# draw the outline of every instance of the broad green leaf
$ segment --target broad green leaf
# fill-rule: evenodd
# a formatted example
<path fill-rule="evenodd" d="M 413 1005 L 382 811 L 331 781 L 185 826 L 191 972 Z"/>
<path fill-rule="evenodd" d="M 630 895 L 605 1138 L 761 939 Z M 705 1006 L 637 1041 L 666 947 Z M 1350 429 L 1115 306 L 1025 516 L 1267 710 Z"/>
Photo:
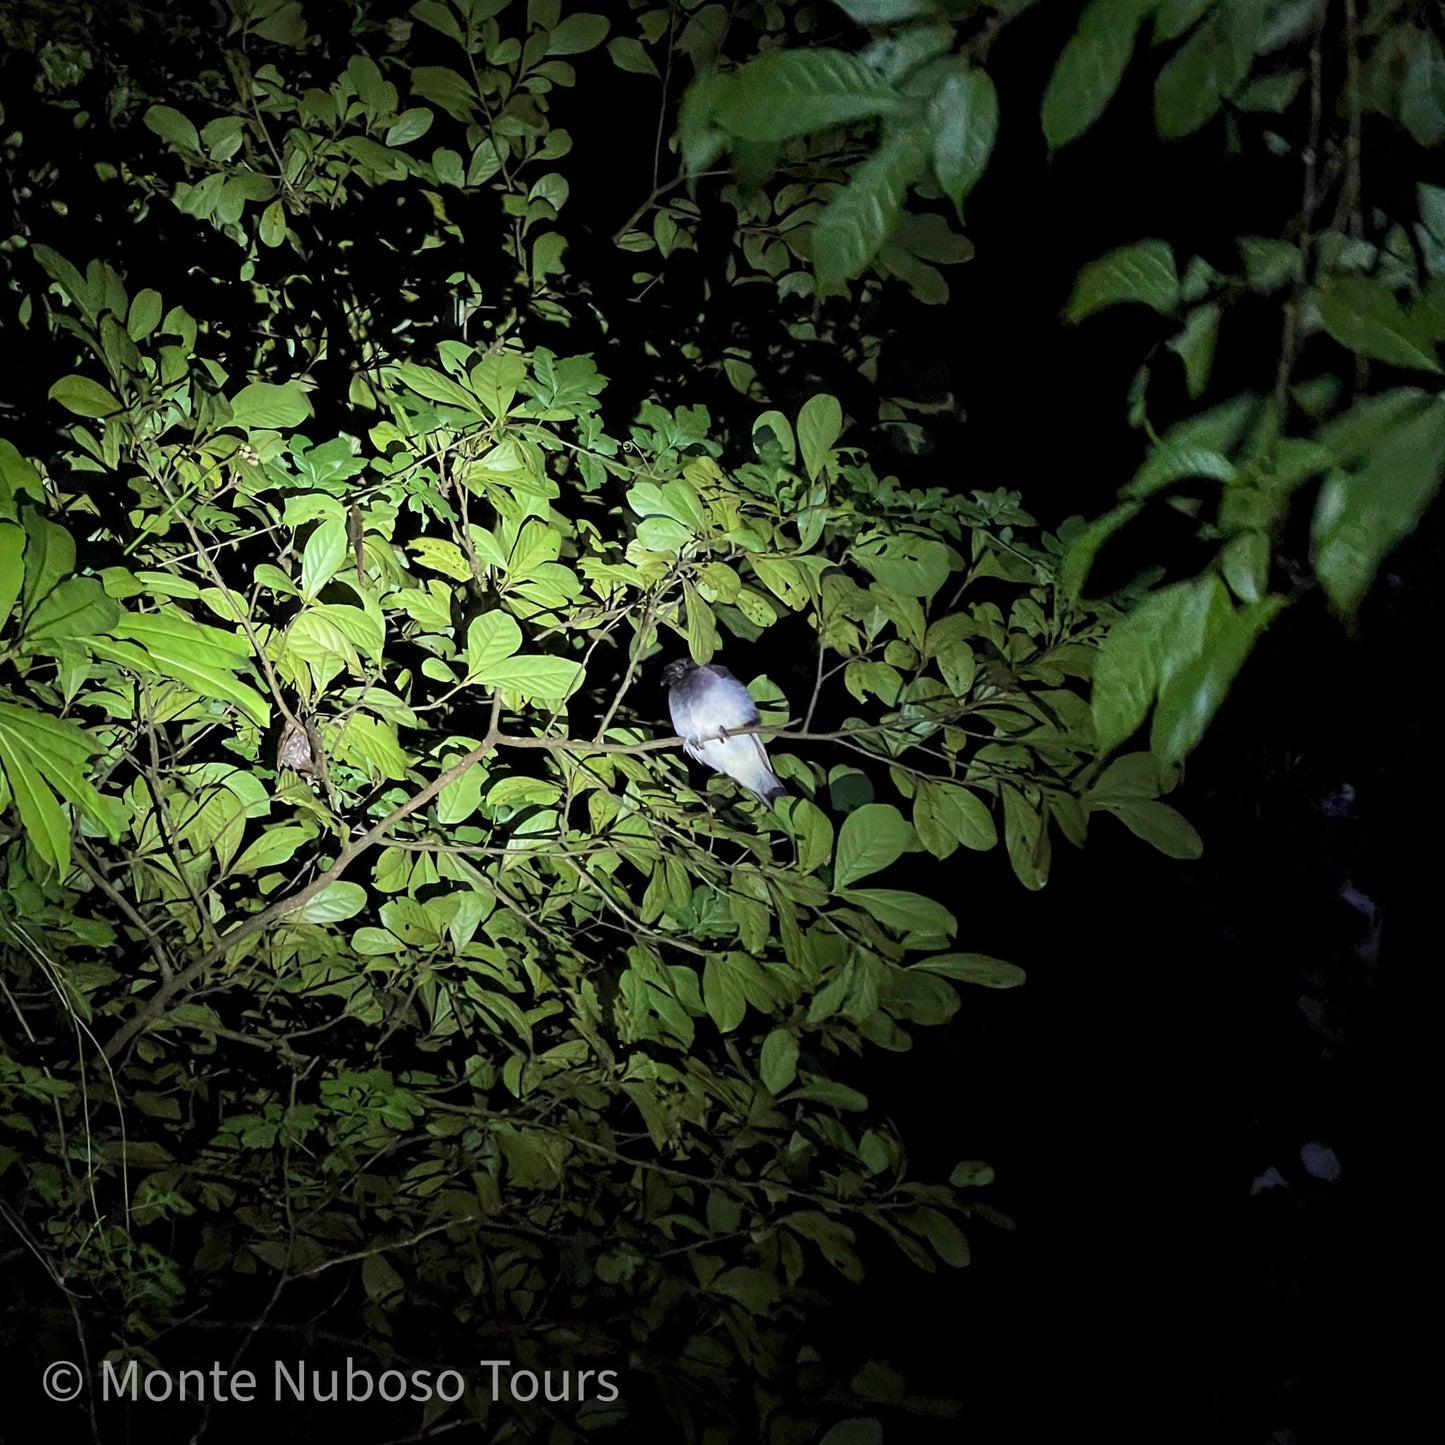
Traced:
<path fill-rule="evenodd" d="M 80 639 L 107 632 L 121 616 L 121 607 L 106 594 L 100 582 L 92 577 L 70 577 L 61 582 L 44 597 L 26 619 L 23 642 L 28 649 L 49 640 Z"/>
<path fill-rule="evenodd" d="M 1026 888 L 1036 891 L 1046 885 L 1051 854 L 1051 845 L 1046 821 L 1041 806 L 1030 799 L 1018 788 L 1004 784 L 999 787 L 1004 816 L 1004 836 L 1005 848 L 1015 875 Z"/>
<path fill-rule="evenodd" d="M 833 0 L 856 24 L 884 26 L 897 24 L 907 20 L 939 14 L 941 7 L 940 0 Z"/>
<path fill-rule="evenodd" d="M 1084 267 L 1079 275 L 1065 313 L 1067 319 L 1074 323 L 1108 306 L 1128 302 L 1141 302 L 1164 314 L 1170 314 L 1178 304 L 1179 282 L 1172 250 L 1165 241 L 1149 239 L 1119 248 Z"/>
<path fill-rule="evenodd" d="M 955 58 L 956 68 L 946 75 L 929 104 L 929 121 L 932 132 L 931 163 L 934 176 L 961 220 L 964 200 L 985 171 L 994 144 L 998 125 L 998 102 L 993 82 L 984 71 L 968 67 L 961 56 Z"/>
<path fill-rule="evenodd" d="M 1398 367 L 1439 372 L 1441 368 L 1436 348 L 1437 332 L 1421 313 L 1405 311 L 1382 280 L 1360 276 L 1347 275 L 1334 277 L 1326 289 L 1315 290 L 1311 296 L 1325 329 L 1337 341 L 1354 351 Z"/>
<path fill-rule="evenodd" d="M 414 107 L 403 112 L 386 132 L 385 145 L 392 147 L 401 146 L 421 137 L 430 129 L 434 119 L 434 113 L 426 107 Z"/>
<path fill-rule="evenodd" d="M 467 659 L 469 675 L 482 679 L 498 666 L 518 652 L 522 644 L 521 629 L 512 617 L 498 608 L 475 618 L 469 626 L 467 634 Z"/>
<path fill-rule="evenodd" d="M 1025 971 L 1015 965 L 983 955 L 972 953 L 948 953 L 931 956 L 917 961 L 911 967 L 962 982 L 972 983 L 992 988 L 1005 988 L 1016 987 L 1025 981 Z"/>
<path fill-rule="evenodd" d="M 1187 391 L 1191 399 L 1197 399 L 1206 389 L 1211 374 L 1221 312 L 1219 305 L 1211 302 L 1194 308 L 1189 312 L 1183 329 L 1166 344 L 1180 357 L 1185 369 Z"/>
<path fill-rule="evenodd" d="M 9 521 L 0 521 L 0 637 L 4 636 L 7 630 L 6 624 L 21 589 L 24 577 L 23 553 L 26 545 L 26 533 L 21 527 Z"/>
<path fill-rule="evenodd" d="M 559 702 L 579 685 L 583 675 L 581 665 L 570 659 L 534 654 L 524 654 L 509 657 L 478 669 L 474 677 L 481 684 L 518 692 L 525 698 L 545 702 Z"/>
<path fill-rule="evenodd" d="M 648 75 L 657 79 L 662 79 L 655 64 L 639 40 L 629 37 L 617 37 L 608 42 L 607 48 L 616 66 L 626 72 Z"/>
<path fill-rule="evenodd" d="M 243 851 L 229 869 L 232 874 L 243 875 L 257 872 L 265 868 L 276 867 L 288 861 L 300 846 L 313 837 L 313 830 L 307 827 L 279 825 L 270 827 Z"/>
<path fill-rule="evenodd" d="M 857 880 L 888 867 L 913 845 L 915 837 L 912 829 L 895 807 L 889 804 L 869 803 L 858 808 L 847 817 L 838 836 L 834 873 L 834 888 L 843 890 Z"/>
<path fill-rule="evenodd" d="M 1242 55 L 1231 30 L 1231 18 L 1219 11 L 1195 31 L 1162 67 L 1155 85 L 1155 120 L 1158 131 L 1163 137 L 1178 138 L 1198 130 L 1217 114 L 1223 101 L 1247 75 L 1251 57 L 1247 44 Z"/>
<path fill-rule="evenodd" d="M 931 597 L 944 585 L 950 574 L 949 551 L 942 542 L 909 531 L 888 536 L 881 544 L 871 544 L 853 549 L 853 558 L 890 593 L 899 598 Z"/>
<path fill-rule="evenodd" d="M 157 612 L 144 614 L 127 613 L 112 629 L 115 636 L 132 640 L 143 646 L 162 674 L 179 681 L 200 697 L 234 703 L 257 727 L 269 727 L 270 706 L 255 690 L 236 680 L 231 674 L 247 665 L 250 644 L 232 634 L 194 622 L 171 605 Z M 93 644 L 95 651 L 101 651 L 99 644 Z"/>
<path fill-rule="evenodd" d="M 449 6 L 442 0 L 418 0 L 410 7 L 410 13 L 419 20 L 459 43 L 464 43 L 465 36 Z M 494 10 L 502 7 L 496 6 Z"/>
<path fill-rule="evenodd" d="M 831 821 L 822 810 L 806 798 L 798 798 L 791 803 L 787 813 L 790 828 L 797 842 L 798 855 L 797 864 L 800 873 L 811 873 L 825 864 L 831 855 L 834 841 L 834 829 Z"/>
<path fill-rule="evenodd" d="M 799 1048 L 796 1036 L 790 1031 L 779 1028 L 769 1033 L 762 1046 L 760 1062 L 760 1077 L 765 1087 L 774 1095 L 778 1095 L 791 1086 L 795 1079 Z"/>
<path fill-rule="evenodd" d="M 1203 854 L 1203 842 L 1196 830 L 1172 807 L 1158 801 L 1142 801 L 1119 804 L 1108 809 L 1141 839 L 1170 857 L 1183 860 L 1195 860 Z"/>
<path fill-rule="evenodd" d="M 144 288 L 138 292 L 132 300 L 127 320 L 127 330 L 133 341 L 140 342 L 150 335 L 160 323 L 163 308 L 161 294 L 150 288 Z"/>
<path fill-rule="evenodd" d="M 314 598 L 331 579 L 348 556 L 349 546 L 345 522 L 341 518 L 329 517 L 324 519 L 313 529 L 308 537 L 303 551 L 301 589 L 305 597 Z"/>
<path fill-rule="evenodd" d="M 841 897 L 862 907 L 881 922 L 901 933 L 913 932 L 927 934 L 953 935 L 957 930 L 957 920 L 947 909 L 935 901 L 917 893 L 899 890 L 846 888 L 839 891 Z"/>
<path fill-rule="evenodd" d="M 257 381 L 244 386 L 231 401 L 232 418 L 229 424 L 246 429 L 290 429 L 300 425 L 313 411 L 301 383 L 292 381 L 281 384 Z"/>
<path fill-rule="evenodd" d="M 740 979 L 729 957 L 715 954 L 709 956 L 704 968 L 702 986 L 703 997 L 707 1011 L 720 1031 L 726 1033 L 738 1027 L 746 1013 L 746 1000 Z"/>
<path fill-rule="evenodd" d="M 894 114 L 904 106 L 904 98 L 860 59 L 842 51 L 824 48 L 800 49 L 791 47 L 774 50 L 747 63 L 733 74 L 713 112 L 713 120 L 736 136 L 748 141 L 775 142 L 877 116 Z"/>
<path fill-rule="evenodd" d="M 1165 668 L 1151 735 L 1151 750 L 1162 765 L 1182 761 L 1202 738 L 1259 635 L 1283 605 L 1283 599 L 1271 598 L 1236 611 L 1223 585 L 1217 579 L 1207 579 L 1208 607 L 1197 643 L 1197 655 L 1180 665 Z M 1180 655 L 1188 644 L 1189 638 L 1183 634 L 1174 642 Z"/>
<path fill-rule="evenodd" d="M 920 178 L 928 162 L 928 133 L 925 127 L 917 126 L 886 128 L 879 144 L 866 159 L 854 167 L 847 183 L 830 201 L 816 225 L 812 240 L 814 269 L 821 293 L 837 293 L 846 281 L 861 275 L 896 227 L 908 187 Z"/>
<path fill-rule="evenodd" d="M 458 581 L 470 581 L 473 575 L 471 565 L 456 543 L 443 538 L 425 536 L 414 539 L 407 543 L 407 548 L 416 555 L 419 564 Z"/>
<path fill-rule="evenodd" d="M 63 378 L 52 385 L 47 395 L 75 414 L 90 418 L 106 417 L 122 410 L 122 405 L 111 392 L 89 378 L 78 374 L 73 374 Z"/>
<path fill-rule="evenodd" d="M 609 21 L 600 14 L 578 13 L 566 16 L 549 32 L 547 54 L 552 55 L 566 55 L 582 53 L 593 49 L 602 43 L 609 28 Z"/>
<path fill-rule="evenodd" d="M 921 780 L 914 800 L 913 823 L 919 837 L 930 853 L 941 859 L 949 857 L 960 844 L 980 852 L 991 848 L 997 843 L 997 831 L 992 815 L 976 794 L 963 786 Z"/>
<path fill-rule="evenodd" d="M 200 138 L 194 124 L 180 112 L 172 107 L 163 105 L 153 105 L 146 112 L 143 118 L 144 124 L 163 139 L 178 147 L 196 152 L 201 152 Z"/>
<path fill-rule="evenodd" d="M 264 210 L 259 221 L 257 234 L 261 244 L 270 247 L 279 246 L 284 239 L 286 231 L 286 221 L 283 203 L 278 199 L 269 204 Z"/>
<path fill-rule="evenodd" d="M 1042 126 L 1050 148 L 1056 151 L 1081 135 L 1093 125 L 1116 92 L 1132 54 L 1137 28 L 1151 7 L 1149 0 L 1091 0 L 1081 19 L 1077 31 L 1065 47 L 1053 71 L 1042 102 Z"/>
<path fill-rule="evenodd" d="M 76 563 L 75 543 L 69 531 L 32 510 L 26 514 L 25 526 L 27 537 L 23 591 L 23 611 L 29 615 L 66 578 L 74 571 Z"/>
<path fill-rule="evenodd" d="M 1163 682 L 1197 658 L 1214 581 L 1207 577 L 1195 583 L 1179 583 L 1144 597 L 1106 636 L 1094 669 L 1092 711 L 1100 754 L 1105 756 L 1134 733 L 1143 722 Z"/>
<path fill-rule="evenodd" d="M 970 1261 L 970 1251 L 963 1233 L 954 1222 L 940 1211 L 932 1208 L 923 1208 L 903 1217 L 903 1222 L 927 1239 L 943 1262 L 955 1268 L 965 1267 Z"/>
<path fill-rule="evenodd" d="M 357 884 L 342 879 L 331 883 L 307 901 L 294 915 L 308 923 L 323 924 L 338 922 L 353 917 L 366 906 L 367 898 L 365 889 Z"/>
<path fill-rule="evenodd" d="M 841 407 L 836 398 L 826 394 L 819 394 L 809 399 L 799 412 L 796 434 L 805 469 L 811 479 L 821 475 L 832 454 L 832 449 L 843 429 L 843 416 Z"/>
<path fill-rule="evenodd" d="M 835 1423 L 823 1437 L 819 1445 L 882 1445 L 884 1438 L 882 1424 L 876 1417 L 855 1417 Z M 857 4 L 860 0 L 849 0 L 849 4 Z"/>
<path fill-rule="evenodd" d="M 26 705 L 0 701 L 0 766 L 30 842 L 63 878 L 69 867 L 69 824 L 54 794 L 81 809 L 111 836 L 116 836 L 116 824 L 86 774 L 89 758 L 101 750 L 94 740 L 74 723 L 55 718 Z"/>
<path fill-rule="evenodd" d="M 1438 398 L 1406 408 L 1393 407 L 1386 413 L 1383 397 L 1354 411 L 1396 419 L 1379 431 L 1355 467 L 1330 471 L 1320 491 L 1312 524 L 1312 559 L 1315 571 L 1336 610 L 1348 616 L 1354 613 L 1368 591 L 1383 559 L 1414 527 L 1438 489 L 1445 466 L 1445 402 Z M 1334 431 L 1335 446 L 1344 451 L 1348 434 L 1342 425 Z"/>

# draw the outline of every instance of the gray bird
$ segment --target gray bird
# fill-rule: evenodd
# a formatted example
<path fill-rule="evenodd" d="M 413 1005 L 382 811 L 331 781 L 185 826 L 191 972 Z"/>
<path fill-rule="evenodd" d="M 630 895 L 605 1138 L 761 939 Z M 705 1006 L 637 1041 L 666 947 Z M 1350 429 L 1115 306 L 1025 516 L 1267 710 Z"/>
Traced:
<path fill-rule="evenodd" d="M 755 732 L 729 736 L 729 731 L 757 724 L 760 720 L 756 703 L 747 690 L 727 668 L 716 664 L 701 666 L 687 659 L 669 663 L 663 673 L 663 683 L 668 687 L 671 719 L 688 755 L 719 772 L 727 774 L 770 805 L 787 792 L 772 771 L 763 741 Z"/>

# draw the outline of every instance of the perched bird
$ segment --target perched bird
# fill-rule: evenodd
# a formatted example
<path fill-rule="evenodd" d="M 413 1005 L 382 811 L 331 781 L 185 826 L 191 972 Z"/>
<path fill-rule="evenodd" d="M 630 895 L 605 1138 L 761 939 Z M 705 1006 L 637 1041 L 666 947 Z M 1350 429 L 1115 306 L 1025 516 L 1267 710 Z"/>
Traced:
<path fill-rule="evenodd" d="M 772 771 L 763 741 L 755 732 L 729 736 L 729 730 L 755 725 L 760 721 L 756 703 L 743 684 L 726 668 L 716 664 L 701 666 L 687 659 L 669 663 L 663 673 L 663 683 L 668 687 L 671 718 L 689 756 L 719 772 L 727 774 L 770 805 L 787 792 Z"/>

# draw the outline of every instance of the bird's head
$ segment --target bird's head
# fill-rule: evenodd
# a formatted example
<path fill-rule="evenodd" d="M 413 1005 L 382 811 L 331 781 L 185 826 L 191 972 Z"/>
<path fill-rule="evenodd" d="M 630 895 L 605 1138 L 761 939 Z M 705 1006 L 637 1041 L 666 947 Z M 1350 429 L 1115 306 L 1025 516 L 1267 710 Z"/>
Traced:
<path fill-rule="evenodd" d="M 680 659 L 669 663 L 664 669 L 662 675 L 663 685 L 669 689 L 677 686 L 686 680 L 689 675 L 696 670 L 698 665 L 689 659 Z"/>

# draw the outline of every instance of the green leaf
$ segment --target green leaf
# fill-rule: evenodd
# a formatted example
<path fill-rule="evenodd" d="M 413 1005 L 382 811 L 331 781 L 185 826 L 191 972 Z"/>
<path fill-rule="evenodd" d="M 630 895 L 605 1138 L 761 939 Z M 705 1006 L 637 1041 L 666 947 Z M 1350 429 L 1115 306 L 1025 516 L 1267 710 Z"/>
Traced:
<path fill-rule="evenodd" d="M 990 811 L 971 790 L 957 785 L 920 780 L 914 800 L 913 824 L 923 845 L 937 858 L 948 858 L 960 844 L 981 852 L 991 848 L 997 843 L 997 829 Z"/>
<path fill-rule="evenodd" d="M 26 541 L 23 609 L 28 615 L 76 568 L 76 548 L 71 534 L 64 528 L 35 512 L 26 513 Z"/>
<path fill-rule="evenodd" d="M 228 871 L 236 875 L 249 874 L 287 862 L 301 846 L 313 836 L 313 829 L 304 827 L 279 825 L 270 827 L 243 851 Z"/>
<path fill-rule="evenodd" d="M 628 37 L 617 37 L 608 42 L 607 47 L 615 65 L 623 71 L 646 75 L 661 79 L 660 72 L 639 40 Z"/>
<path fill-rule="evenodd" d="M 1169 349 L 1179 355 L 1184 365 L 1188 393 L 1191 399 L 1197 399 L 1207 387 L 1212 368 L 1221 312 L 1221 307 L 1213 302 L 1192 309 L 1188 314 L 1184 329 L 1167 343 Z"/>
<path fill-rule="evenodd" d="M 99 581 L 90 577 L 69 577 L 46 594 L 26 620 L 23 641 L 29 649 L 49 639 L 81 639 L 107 632 L 121 616 L 121 607 L 106 594 Z"/>
<path fill-rule="evenodd" d="M 1143 801 L 1116 805 L 1107 810 L 1115 815 L 1137 836 L 1170 857 L 1182 860 L 1194 860 L 1203 855 L 1203 842 L 1196 830 L 1172 807 L 1157 801 Z"/>
<path fill-rule="evenodd" d="M 1178 304 L 1179 282 L 1172 250 L 1165 241 L 1150 239 L 1119 248 L 1084 267 L 1079 275 L 1065 313 L 1067 321 L 1076 322 L 1108 306 L 1128 302 L 1141 302 L 1164 314 L 1171 314 Z"/>
<path fill-rule="evenodd" d="M 578 13 L 567 17 L 549 31 L 547 55 L 566 55 L 586 52 L 601 44 L 609 28 L 609 21 L 600 14 Z"/>
<path fill-rule="evenodd" d="M 347 556 L 349 548 L 345 521 L 338 517 L 326 517 L 310 532 L 303 551 L 301 587 L 304 597 L 314 598 L 337 571 Z"/>
<path fill-rule="evenodd" d="M 1382 280 L 1360 276 L 1334 276 L 1327 289 L 1313 291 L 1312 299 L 1325 328 L 1334 339 L 1355 352 L 1403 368 L 1439 372 L 1441 368 L 1436 350 L 1436 332 L 1422 313 L 1404 311 Z"/>
<path fill-rule="evenodd" d="M 961 220 L 964 200 L 985 171 L 995 141 L 998 123 L 998 102 L 993 82 L 985 72 L 967 67 L 962 55 L 955 58 L 956 68 L 946 75 L 929 104 L 929 121 L 932 132 L 931 166 L 940 188 L 952 203 Z"/>
<path fill-rule="evenodd" d="M 826 863 L 831 855 L 834 841 L 834 829 L 831 821 L 822 810 L 806 798 L 797 798 L 785 807 L 788 824 L 797 842 L 797 867 L 802 874 L 811 873 Z"/>
<path fill-rule="evenodd" d="M 707 1011 L 720 1031 L 726 1033 L 738 1027 L 746 1013 L 747 1004 L 741 981 L 731 960 L 727 955 L 709 955 L 704 968 L 702 987 L 703 998 Z"/>
<path fill-rule="evenodd" d="M 69 825 L 55 794 L 84 811 L 113 838 L 116 834 L 115 823 L 85 773 L 88 759 L 101 750 L 88 734 L 73 723 L 55 718 L 28 706 L 0 701 L 0 766 L 29 841 L 39 855 L 57 869 L 62 878 L 69 871 Z"/>
<path fill-rule="evenodd" d="M 1147 0 L 1091 0 L 1053 71 L 1042 102 L 1042 127 L 1051 150 L 1057 150 L 1090 129 L 1116 92 L 1132 53 L 1138 25 L 1151 7 Z"/>
<path fill-rule="evenodd" d="M 957 919 L 940 904 L 920 894 L 900 890 L 847 888 L 839 891 L 841 897 L 866 909 L 874 918 L 901 933 L 951 935 L 957 932 Z"/>
<path fill-rule="evenodd" d="M 1173 661 L 1173 654 L 1166 654 L 1151 738 L 1151 752 L 1164 765 L 1180 762 L 1193 750 L 1211 722 L 1258 637 L 1284 604 L 1281 598 L 1271 598 L 1236 611 L 1223 585 L 1216 579 L 1207 579 L 1208 606 L 1197 646 L 1197 655 L 1181 665 Z M 1181 656 L 1190 639 L 1181 633 L 1174 650 Z"/>
<path fill-rule="evenodd" d="M 765 1087 L 775 1096 L 781 1094 L 794 1083 L 799 1052 L 798 1041 L 794 1034 L 784 1029 L 778 1028 L 769 1033 L 762 1046 L 760 1061 L 760 1077 Z"/>
<path fill-rule="evenodd" d="M 713 112 L 712 119 L 734 135 L 748 141 L 777 142 L 875 116 L 896 114 L 904 105 L 903 97 L 857 57 L 839 50 L 781 48 L 750 61 L 733 74 Z"/>
<path fill-rule="evenodd" d="M 923 1208 L 903 1218 L 906 1224 L 927 1239 L 943 1262 L 955 1268 L 965 1267 L 970 1261 L 970 1251 L 963 1233 L 954 1222 L 941 1212 L 931 1208 Z"/>
<path fill-rule="evenodd" d="M 300 425 L 313 412 L 303 387 L 296 381 L 280 384 L 257 381 L 244 386 L 231 401 L 232 416 L 230 424 L 245 429 L 289 429 Z"/>
<path fill-rule="evenodd" d="M 1133 734 L 1143 722 L 1163 681 L 1197 657 L 1213 579 L 1206 578 L 1174 585 L 1144 597 L 1105 637 L 1094 669 L 1092 711 L 1100 755 L 1106 755 Z"/>
<path fill-rule="evenodd" d="M 0 521 L 0 636 L 4 635 L 8 619 L 21 589 L 24 577 L 23 554 L 26 543 L 26 534 L 22 528 L 9 521 Z"/>
<path fill-rule="evenodd" d="M 1021 985 L 1025 980 L 1024 970 L 1014 965 L 977 953 L 948 953 L 931 956 L 920 960 L 909 967 L 943 976 L 959 982 L 971 983 L 991 988 L 1009 988 Z"/>
<path fill-rule="evenodd" d="M 200 138 L 195 126 L 180 112 L 172 107 L 164 105 L 153 105 L 146 112 L 143 118 L 144 124 L 163 139 L 180 148 L 196 152 L 201 150 Z"/>
<path fill-rule="evenodd" d="M 1005 848 L 1015 875 L 1026 888 L 1036 891 L 1046 884 L 1051 853 L 1051 846 L 1042 806 L 1027 797 L 1017 787 L 1001 784 L 1000 791 L 1005 823 Z"/>
<path fill-rule="evenodd" d="M 1243 56 L 1238 51 L 1229 18 L 1219 11 L 1198 28 L 1162 68 L 1155 85 L 1155 122 L 1161 136 L 1172 138 L 1186 136 L 1206 124 L 1219 110 L 1223 98 L 1231 94 L 1247 73 L 1251 56 L 1246 45 Z"/>
<path fill-rule="evenodd" d="M 841 406 L 835 397 L 825 394 L 812 396 L 799 411 L 796 434 L 804 465 L 810 478 L 815 479 L 820 476 L 832 457 L 832 449 L 843 429 L 843 416 Z"/>
<path fill-rule="evenodd" d="M 464 43 L 465 36 L 450 8 L 441 0 L 416 0 L 409 12 L 417 19 L 459 43 Z M 496 6 L 494 10 L 502 7 Z"/>
<path fill-rule="evenodd" d="M 876 1417 L 856 1417 L 836 1423 L 830 1428 L 821 1440 L 820 1445 L 882 1445 L 884 1438 L 882 1424 Z M 850 0 L 850 4 L 857 4 L 859 0 Z"/>
<path fill-rule="evenodd" d="M 280 245 L 285 238 L 286 228 L 285 212 L 282 202 L 278 199 L 271 202 L 264 210 L 258 224 L 257 236 L 262 245 L 273 247 Z"/>
<path fill-rule="evenodd" d="M 833 197 L 816 224 L 812 239 L 814 269 L 820 291 L 825 294 L 838 292 L 846 281 L 860 275 L 895 229 L 908 187 L 920 178 L 927 164 L 927 133 L 922 127 L 885 129 L 883 138 L 871 155 L 854 167 L 847 184 Z"/>
<path fill-rule="evenodd" d="M 297 912 L 295 916 L 309 923 L 324 924 L 343 921 L 356 915 L 366 906 L 367 898 L 366 890 L 358 884 L 342 880 L 331 883 L 306 902 Z"/>
<path fill-rule="evenodd" d="M 385 144 L 391 147 L 402 146 L 426 134 L 431 127 L 434 119 L 434 113 L 427 107 L 413 107 L 401 113 L 394 124 L 386 131 Z"/>
<path fill-rule="evenodd" d="M 560 702 L 580 685 L 583 675 L 581 665 L 574 660 L 536 654 L 516 655 L 487 666 L 476 673 L 476 680 L 484 685 L 515 691 L 527 699 L 545 702 Z"/>
<path fill-rule="evenodd" d="M 1330 471 L 1318 496 L 1312 527 L 1312 558 L 1314 569 L 1334 607 L 1345 616 L 1353 615 L 1367 592 L 1384 558 L 1414 527 L 1438 489 L 1445 464 L 1445 402 L 1437 397 L 1409 408 L 1391 404 L 1398 398 L 1392 395 L 1356 407 L 1346 421 L 1360 414 L 1377 413 L 1385 422 L 1353 468 Z M 1325 438 L 1343 451 L 1347 432 L 1337 423 L 1334 436 Z"/>
<path fill-rule="evenodd" d="M 50 399 L 58 401 L 71 412 L 84 417 L 99 418 L 108 416 L 122 410 L 122 405 L 111 392 L 85 376 L 73 374 L 61 379 L 52 385 L 48 393 Z"/>
<path fill-rule="evenodd" d="M 170 605 L 157 612 L 144 614 L 126 613 L 113 629 L 115 637 L 127 638 L 143 646 L 161 673 L 181 682 L 200 697 L 232 703 L 260 728 L 269 726 L 270 706 L 255 690 L 237 681 L 231 674 L 247 664 L 250 645 L 233 635 L 195 622 Z M 91 646 L 99 655 L 105 655 L 103 645 L 98 641 Z"/>
<path fill-rule="evenodd" d="M 497 608 L 474 619 L 469 626 L 467 636 L 467 660 L 469 674 L 479 678 L 517 653 L 523 643 L 520 627 L 509 614 Z"/>
<path fill-rule="evenodd" d="M 870 803 L 858 808 L 847 817 L 839 834 L 834 871 L 834 888 L 842 890 L 858 879 L 880 871 L 895 862 L 915 841 L 913 830 L 894 806 L 888 804 Z"/>
<path fill-rule="evenodd" d="M 133 341 L 140 342 L 150 335 L 159 324 L 162 314 L 162 299 L 159 293 L 150 288 L 143 288 L 132 300 L 127 321 L 127 331 Z"/>
<path fill-rule="evenodd" d="M 833 0 L 855 23 L 873 26 L 887 26 L 923 16 L 937 15 L 940 11 L 940 0 Z"/>

